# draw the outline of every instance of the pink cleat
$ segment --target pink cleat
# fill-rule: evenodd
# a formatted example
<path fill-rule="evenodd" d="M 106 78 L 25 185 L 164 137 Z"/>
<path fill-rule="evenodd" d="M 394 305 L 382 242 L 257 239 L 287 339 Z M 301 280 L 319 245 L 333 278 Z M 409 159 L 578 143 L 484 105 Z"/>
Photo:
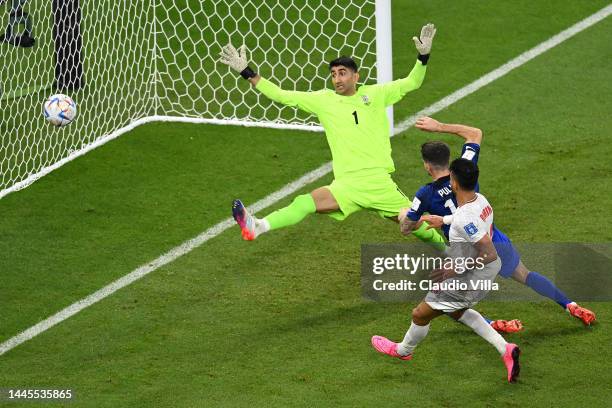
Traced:
<path fill-rule="evenodd" d="M 519 356 L 521 352 L 518 346 L 512 343 L 508 343 L 506 346 L 506 351 L 502 357 L 502 359 L 507 369 L 508 377 L 508 382 L 515 382 L 519 375 L 520 371 Z"/>
<path fill-rule="evenodd" d="M 386 338 L 381 336 L 373 336 L 371 340 L 372 345 L 378 352 L 394 357 L 398 358 L 402 360 L 412 360 L 412 353 L 405 356 L 398 354 L 397 351 L 398 344 L 393 342 Z"/>

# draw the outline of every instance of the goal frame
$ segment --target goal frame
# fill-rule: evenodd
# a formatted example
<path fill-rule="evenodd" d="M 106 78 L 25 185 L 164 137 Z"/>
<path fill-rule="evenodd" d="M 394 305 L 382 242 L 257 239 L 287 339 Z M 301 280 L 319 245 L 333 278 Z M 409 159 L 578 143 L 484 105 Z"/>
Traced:
<path fill-rule="evenodd" d="M 155 100 L 153 105 L 154 115 L 144 117 L 134 120 L 127 125 L 119 128 L 70 153 L 65 157 L 45 167 L 23 179 L 0 191 L 0 199 L 11 193 L 25 188 L 46 175 L 75 159 L 111 141 L 141 125 L 154 122 L 175 122 L 255 127 L 322 132 L 324 128 L 316 125 L 281 123 L 266 121 L 251 121 L 231 119 L 199 118 L 161 115 L 161 104 L 158 95 L 152 95 Z M 391 0 L 375 0 L 375 23 L 376 41 L 375 45 L 376 53 L 376 80 L 378 84 L 393 81 L 392 56 L 392 23 Z M 159 33 L 156 18 L 153 24 L 154 31 L 153 40 L 153 57 L 159 56 L 159 50 L 157 42 L 157 37 Z M 393 132 L 394 124 L 393 106 L 386 109 L 390 125 L 390 137 Z M 70 74 L 78 76 L 80 86 L 81 67 Z M 155 73 L 152 78 L 153 84 L 153 90 L 159 74 Z M 154 1 L 154 15 L 158 3 Z M 56 67 L 59 70 L 66 67 Z"/>

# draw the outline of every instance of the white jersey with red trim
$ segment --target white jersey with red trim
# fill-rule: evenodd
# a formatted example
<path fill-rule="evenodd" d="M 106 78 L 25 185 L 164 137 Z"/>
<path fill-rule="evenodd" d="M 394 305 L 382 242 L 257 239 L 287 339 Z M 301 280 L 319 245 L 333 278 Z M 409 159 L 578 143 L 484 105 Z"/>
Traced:
<path fill-rule="evenodd" d="M 448 313 L 458 310 L 472 307 L 486 296 L 493 287 L 495 279 L 501 268 L 501 261 L 499 257 L 479 267 L 477 262 L 471 269 L 460 271 L 458 268 L 460 259 L 463 265 L 467 265 L 468 259 L 477 260 L 479 254 L 475 244 L 488 234 L 490 237 L 493 226 L 493 208 L 483 195 L 476 193 L 475 199 L 460 206 L 454 214 L 449 233 L 450 246 L 446 253 L 455 259 L 455 273 L 458 275 L 447 280 L 458 282 L 458 290 L 451 290 L 429 291 L 425 298 L 426 303 L 435 310 L 440 310 Z M 461 289 L 462 283 L 466 289 Z"/>
<path fill-rule="evenodd" d="M 491 232 L 493 227 L 493 211 L 492 207 L 486 198 L 481 193 L 476 193 L 476 198 L 472 201 L 460 206 L 453 215 L 453 219 L 449 233 L 449 242 L 462 242 L 475 243 L 481 240 L 487 233 L 491 236 Z"/>

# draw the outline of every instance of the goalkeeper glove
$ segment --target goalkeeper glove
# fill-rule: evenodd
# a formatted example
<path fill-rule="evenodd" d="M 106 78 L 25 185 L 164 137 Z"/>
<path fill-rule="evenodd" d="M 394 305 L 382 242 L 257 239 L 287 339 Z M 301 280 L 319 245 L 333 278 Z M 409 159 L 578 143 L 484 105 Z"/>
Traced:
<path fill-rule="evenodd" d="M 236 71 L 240 73 L 243 78 L 247 79 L 255 77 L 256 73 L 248 66 L 247 53 L 247 49 L 245 44 L 240 47 L 240 52 L 234 47 L 229 43 L 223 47 L 220 56 L 219 61 L 229 66 Z"/>
<path fill-rule="evenodd" d="M 432 45 L 432 42 L 436 32 L 436 28 L 433 24 L 429 23 L 422 27 L 420 37 L 413 36 L 413 40 L 418 51 L 419 55 L 418 59 L 425 65 L 429 57 Z"/>

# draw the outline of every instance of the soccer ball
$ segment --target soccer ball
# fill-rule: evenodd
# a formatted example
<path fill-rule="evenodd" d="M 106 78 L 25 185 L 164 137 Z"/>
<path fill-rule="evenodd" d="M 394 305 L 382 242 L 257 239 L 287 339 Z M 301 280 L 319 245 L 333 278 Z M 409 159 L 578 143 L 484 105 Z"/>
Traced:
<path fill-rule="evenodd" d="M 59 127 L 70 124 L 76 116 L 77 112 L 76 103 L 68 96 L 61 94 L 56 94 L 48 98 L 43 105 L 43 112 L 46 119 L 52 124 Z"/>

